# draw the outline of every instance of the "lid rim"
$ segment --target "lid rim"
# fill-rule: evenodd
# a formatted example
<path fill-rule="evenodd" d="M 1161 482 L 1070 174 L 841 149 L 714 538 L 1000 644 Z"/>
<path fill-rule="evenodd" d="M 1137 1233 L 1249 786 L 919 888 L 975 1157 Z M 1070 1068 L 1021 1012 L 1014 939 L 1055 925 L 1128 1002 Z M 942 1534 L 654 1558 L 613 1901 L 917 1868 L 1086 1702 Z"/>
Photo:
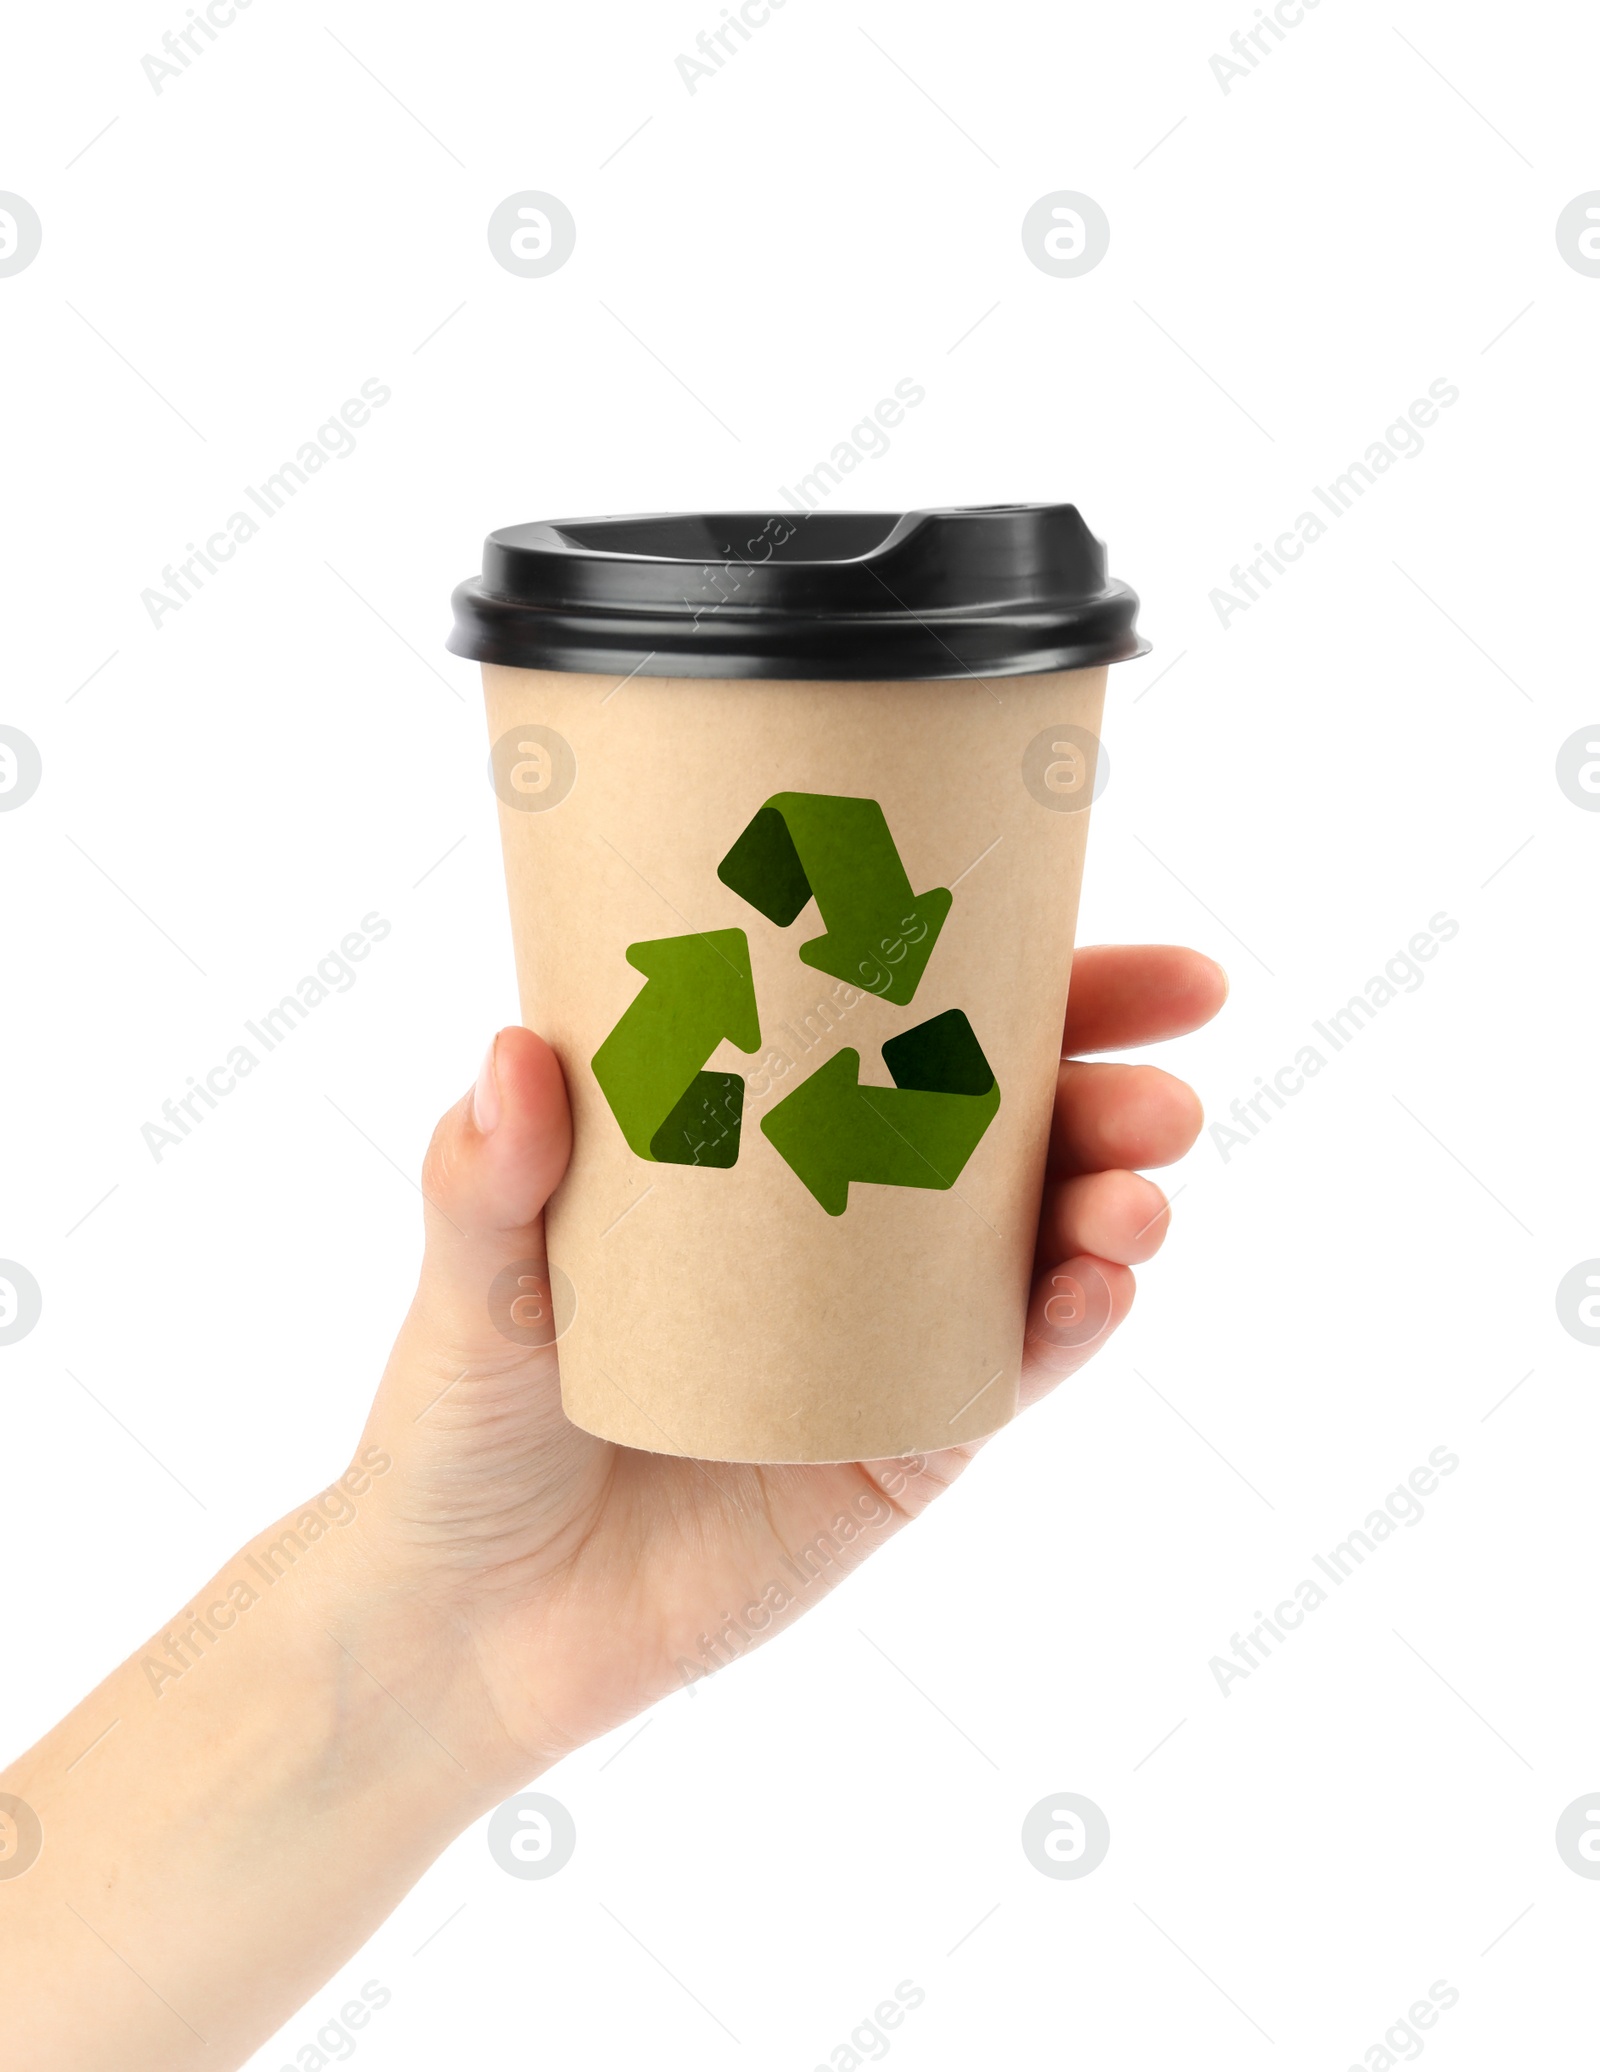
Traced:
<path fill-rule="evenodd" d="M 538 521 L 494 531 L 485 542 L 483 573 L 458 585 L 448 651 L 483 663 L 563 672 L 691 678 L 846 681 L 938 680 L 1041 673 L 1105 665 L 1150 651 L 1137 629 L 1138 596 L 1106 573 L 1104 550 L 1072 504 L 933 508 L 903 513 L 679 513 L 625 518 Z M 705 544 L 757 524 L 775 547 L 760 561 L 705 554 Z M 806 518 L 817 524 L 807 547 L 832 540 L 844 551 L 834 557 L 785 557 Z M 877 544 L 861 551 L 861 525 L 885 525 Z M 628 547 L 611 548 L 596 538 L 611 529 Z M 698 598 L 685 594 L 685 579 L 698 571 Z"/>

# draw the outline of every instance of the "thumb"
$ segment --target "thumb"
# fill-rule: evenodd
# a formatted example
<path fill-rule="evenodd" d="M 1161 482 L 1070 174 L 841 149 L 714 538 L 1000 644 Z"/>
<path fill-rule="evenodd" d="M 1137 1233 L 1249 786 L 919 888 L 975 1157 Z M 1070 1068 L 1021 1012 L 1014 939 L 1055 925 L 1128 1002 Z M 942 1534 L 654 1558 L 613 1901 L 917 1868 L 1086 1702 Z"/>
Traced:
<path fill-rule="evenodd" d="M 473 1089 L 443 1116 L 434 1133 L 423 1166 L 426 1246 L 415 1310 L 425 1316 L 438 1353 L 466 1364 L 502 1364 L 554 1339 L 554 1326 L 539 1330 L 541 1307 L 548 1326 L 548 1291 L 542 1211 L 566 1167 L 571 1149 L 571 1118 L 562 1070 L 553 1049 L 532 1031 L 515 1026 L 502 1029 L 491 1044 Z"/>

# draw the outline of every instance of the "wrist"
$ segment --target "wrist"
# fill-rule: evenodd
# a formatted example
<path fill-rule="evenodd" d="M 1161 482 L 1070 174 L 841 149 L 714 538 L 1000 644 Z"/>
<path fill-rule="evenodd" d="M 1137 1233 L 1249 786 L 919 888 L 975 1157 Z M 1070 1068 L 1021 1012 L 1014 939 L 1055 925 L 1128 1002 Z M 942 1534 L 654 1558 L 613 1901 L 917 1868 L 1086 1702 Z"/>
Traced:
<path fill-rule="evenodd" d="M 433 1564 L 396 1527 L 376 1488 L 352 1504 L 340 1478 L 245 1545 L 222 1573 L 244 1622 L 268 1611 L 280 1645 L 296 1651 L 295 1677 L 323 1695 L 331 1754 L 342 1773 L 366 1763 L 426 1772 L 433 1803 L 450 1828 L 446 1841 L 544 1768 L 550 1760 L 520 1746 L 505 1732 L 487 1689 L 468 1609 L 441 1591 Z M 377 1477 L 386 1472 L 387 1456 L 378 1454 Z"/>

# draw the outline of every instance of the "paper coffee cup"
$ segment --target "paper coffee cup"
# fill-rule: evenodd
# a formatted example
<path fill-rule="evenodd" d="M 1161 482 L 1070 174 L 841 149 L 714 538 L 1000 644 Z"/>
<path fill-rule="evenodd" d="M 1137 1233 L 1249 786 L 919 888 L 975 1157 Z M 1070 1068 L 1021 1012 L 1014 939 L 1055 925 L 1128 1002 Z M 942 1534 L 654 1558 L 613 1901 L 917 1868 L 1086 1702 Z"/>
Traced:
<path fill-rule="evenodd" d="M 1091 801 L 1106 775 L 1099 739 L 1107 663 L 1142 652 L 1133 593 L 1105 576 L 1103 550 L 1070 505 L 874 514 L 722 514 L 531 524 L 490 535 L 482 577 L 458 589 L 452 649 L 482 661 L 524 1021 L 557 1050 L 573 1105 L 573 1160 L 547 1211 L 550 1278 L 565 1412 L 587 1431 L 650 1452 L 761 1462 L 840 1461 L 924 1452 L 983 1436 L 1013 1415 Z"/>

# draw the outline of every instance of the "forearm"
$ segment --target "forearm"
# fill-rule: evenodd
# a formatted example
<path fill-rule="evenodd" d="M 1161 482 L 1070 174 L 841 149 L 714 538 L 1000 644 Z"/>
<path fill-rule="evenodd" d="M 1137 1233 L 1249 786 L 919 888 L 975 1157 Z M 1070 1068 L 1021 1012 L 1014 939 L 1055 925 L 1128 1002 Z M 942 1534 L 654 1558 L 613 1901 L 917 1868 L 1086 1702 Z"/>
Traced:
<path fill-rule="evenodd" d="M 486 1720 L 468 1649 L 450 1627 L 392 1588 L 359 1519 L 309 1537 L 304 1507 L 240 1552 L 188 1607 L 0 1778 L 0 1789 L 30 1808 L 39 1825 L 38 1858 L 21 1873 L 31 1823 L 20 1821 L 21 1851 L 0 1859 L 0 1993 L 7 2062 L 38 2072 L 206 2072 L 239 2064 L 363 1943 L 443 1847 L 519 1782 L 520 1757 Z"/>

